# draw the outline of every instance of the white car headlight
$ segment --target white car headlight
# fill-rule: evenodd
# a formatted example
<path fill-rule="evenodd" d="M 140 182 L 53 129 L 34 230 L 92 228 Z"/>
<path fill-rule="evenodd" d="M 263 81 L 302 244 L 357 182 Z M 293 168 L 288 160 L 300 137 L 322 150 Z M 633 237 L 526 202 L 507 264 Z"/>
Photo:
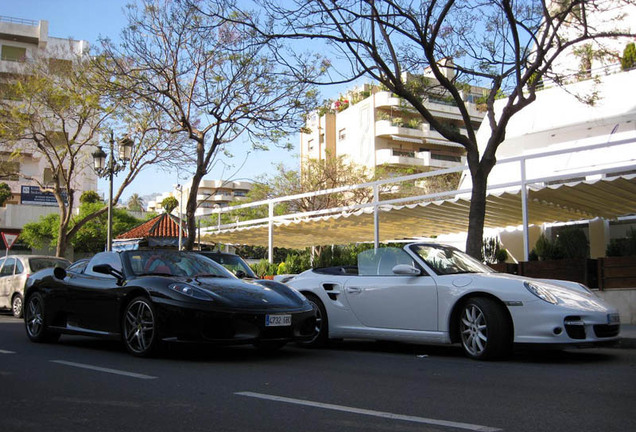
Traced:
<path fill-rule="evenodd" d="M 558 300 L 556 296 L 552 294 L 552 293 L 549 287 L 545 285 L 536 282 L 532 282 L 524 281 L 524 285 L 526 289 L 536 296 L 542 300 L 552 304 L 557 304 Z"/>

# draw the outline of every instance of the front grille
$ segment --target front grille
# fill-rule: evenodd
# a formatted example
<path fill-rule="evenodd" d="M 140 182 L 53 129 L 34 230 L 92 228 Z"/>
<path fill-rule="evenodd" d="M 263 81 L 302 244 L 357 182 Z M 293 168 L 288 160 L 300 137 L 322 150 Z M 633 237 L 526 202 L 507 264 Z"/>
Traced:
<path fill-rule="evenodd" d="M 614 337 L 618 335 L 620 330 L 620 325 L 615 324 L 613 325 L 594 325 L 593 327 L 596 337 L 603 338 Z"/>
<path fill-rule="evenodd" d="M 564 326 L 569 337 L 573 339 L 582 340 L 586 338 L 585 326 L 583 321 L 578 317 L 567 317 L 564 321 Z"/>

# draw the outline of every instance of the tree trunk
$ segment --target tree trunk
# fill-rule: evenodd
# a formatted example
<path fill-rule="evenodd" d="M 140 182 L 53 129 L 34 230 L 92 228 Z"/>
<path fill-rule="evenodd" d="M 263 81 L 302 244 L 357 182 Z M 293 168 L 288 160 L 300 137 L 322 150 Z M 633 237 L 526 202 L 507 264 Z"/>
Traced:
<path fill-rule="evenodd" d="M 197 207 L 197 198 L 199 186 L 204 174 L 203 170 L 197 170 L 193 176 L 189 194 L 186 206 L 186 220 L 187 236 L 183 245 L 184 249 L 189 251 L 193 250 L 196 239 L 196 223 L 195 214 Z"/>
<path fill-rule="evenodd" d="M 56 250 L 56 256 L 63 258 L 65 255 L 68 244 L 67 227 L 68 223 L 61 222 L 58 231 Z"/>
<path fill-rule="evenodd" d="M 468 233 L 466 243 L 466 252 L 471 256 L 479 260 L 482 260 L 482 246 L 486 207 L 487 185 L 487 174 L 484 170 L 480 168 L 471 173 L 472 181 L 471 203 L 470 207 Z"/>

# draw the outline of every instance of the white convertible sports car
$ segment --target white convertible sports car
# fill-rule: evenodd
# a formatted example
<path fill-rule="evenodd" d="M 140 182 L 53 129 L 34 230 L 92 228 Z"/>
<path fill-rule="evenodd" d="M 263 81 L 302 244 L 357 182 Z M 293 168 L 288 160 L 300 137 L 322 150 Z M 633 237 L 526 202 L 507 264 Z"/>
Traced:
<path fill-rule="evenodd" d="M 578 346 L 583 347 L 616 343 L 619 339 L 620 321 L 618 311 L 607 304 L 582 284 L 565 281 L 534 279 L 495 272 L 456 248 L 430 243 L 412 243 L 402 249 L 389 247 L 365 251 L 358 255 L 358 265 L 313 269 L 300 274 L 286 283 L 305 295 L 318 312 L 316 337 L 307 343 L 313 346 L 323 345 L 329 338 L 359 338 L 420 343 L 442 344 L 461 343 L 467 356 L 476 359 L 493 359 L 507 355 L 514 344 L 543 344 L 557 347 Z"/>

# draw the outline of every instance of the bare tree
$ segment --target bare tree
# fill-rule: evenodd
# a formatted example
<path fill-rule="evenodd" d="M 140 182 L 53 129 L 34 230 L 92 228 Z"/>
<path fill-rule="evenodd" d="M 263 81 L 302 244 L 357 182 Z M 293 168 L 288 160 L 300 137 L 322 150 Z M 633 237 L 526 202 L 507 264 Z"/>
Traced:
<path fill-rule="evenodd" d="M 123 31 L 119 47 L 107 40 L 103 44 L 103 53 L 109 66 L 108 71 L 118 78 L 112 82 L 128 98 L 133 98 L 164 113 L 169 120 L 163 129 L 167 133 L 184 135 L 190 142 L 189 150 L 194 157 L 192 184 L 186 206 L 188 235 L 185 247 L 191 250 L 196 235 L 195 215 L 198 189 L 201 180 L 209 171 L 219 151 L 228 151 L 231 144 L 240 137 L 250 139 L 255 148 L 266 149 L 266 141 L 280 143 L 290 131 L 297 131 L 301 125 L 303 113 L 314 106 L 316 96 L 309 84 L 297 82 L 295 71 L 281 65 L 274 46 L 242 23 L 249 15 L 236 16 L 232 22 L 219 17 L 224 2 L 210 1 L 204 13 L 202 1 L 188 1 L 143 0 L 139 6 L 130 6 L 128 10 L 128 27 Z M 315 78 L 314 67 L 310 65 L 304 72 Z"/>
<path fill-rule="evenodd" d="M 565 76 L 554 67 L 561 57 L 586 41 L 598 42 L 608 38 L 633 36 L 633 30 L 621 28 L 622 6 L 633 5 L 633 0 L 560 0 L 556 1 L 468 0 L 417 1 L 383 0 L 300 0 L 281 2 L 270 0 L 255 0 L 268 12 L 270 20 L 277 25 L 273 31 L 254 22 L 252 27 L 271 39 L 311 40 L 322 47 L 320 40 L 331 49 L 334 56 L 344 61 L 328 83 L 352 81 L 363 76 L 370 77 L 410 103 L 434 129 L 450 141 L 461 144 L 465 149 L 473 184 L 466 251 L 474 257 L 481 256 L 488 176 L 496 162 L 496 151 L 504 139 L 510 118 L 534 101 L 541 82 L 565 83 Z M 464 92 L 466 85 L 477 85 L 487 88 L 484 103 L 490 135 L 480 150 Z M 464 129 L 451 128 L 433 114 L 424 96 L 433 92 L 444 95 L 456 105 L 464 123 Z M 612 28 L 597 26 L 599 13 L 604 15 L 602 21 L 614 23 Z M 431 79 L 408 79 L 426 72 Z M 505 101 L 496 107 L 495 100 L 504 97 Z M 230 11 L 228 17 L 237 16 L 236 11 Z"/>
<path fill-rule="evenodd" d="M 118 201 L 124 190 L 144 167 L 163 159 L 165 140 L 157 132 L 158 116 L 148 112 L 141 114 L 134 109 L 134 102 L 110 97 L 104 93 L 100 80 L 102 76 L 95 73 L 94 65 L 84 53 L 74 56 L 51 53 L 42 53 L 24 65 L 21 74 L 12 76 L 5 82 L 0 90 L 0 141 L 11 153 L 11 159 L 18 161 L 30 155 L 37 155 L 45 160 L 45 172 L 32 175 L 20 170 L 14 174 L 37 184 L 42 191 L 52 193 L 58 205 L 60 217 L 56 243 L 56 255 L 64 256 L 69 241 L 83 225 L 106 211 L 106 206 L 95 213 L 77 220 L 74 212 L 76 191 L 87 187 L 80 180 L 91 176 L 92 154 L 101 136 L 107 136 L 107 130 L 115 130 L 115 135 L 127 136 L 135 141 L 132 156 L 119 189 L 114 197 L 114 204 Z M 68 60 L 50 60 L 64 57 Z"/>

